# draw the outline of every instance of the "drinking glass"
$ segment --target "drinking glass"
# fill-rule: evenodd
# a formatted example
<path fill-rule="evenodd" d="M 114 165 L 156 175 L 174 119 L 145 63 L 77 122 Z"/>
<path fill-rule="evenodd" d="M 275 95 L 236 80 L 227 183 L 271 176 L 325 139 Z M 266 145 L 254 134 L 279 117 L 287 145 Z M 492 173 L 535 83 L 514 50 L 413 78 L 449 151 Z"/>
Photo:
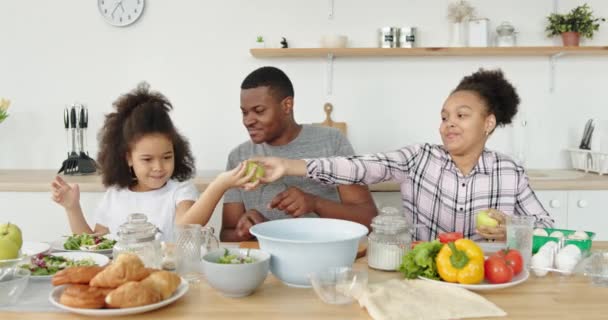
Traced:
<path fill-rule="evenodd" d="M 507 216 L 507 247 L 509 248 L 518 250 L 521 254 L 524 262 L 524 268 L 529 270 L 532 253 L 533 235 L 534 224 L 535 222 L 535 217 L 531 216 Z"/>

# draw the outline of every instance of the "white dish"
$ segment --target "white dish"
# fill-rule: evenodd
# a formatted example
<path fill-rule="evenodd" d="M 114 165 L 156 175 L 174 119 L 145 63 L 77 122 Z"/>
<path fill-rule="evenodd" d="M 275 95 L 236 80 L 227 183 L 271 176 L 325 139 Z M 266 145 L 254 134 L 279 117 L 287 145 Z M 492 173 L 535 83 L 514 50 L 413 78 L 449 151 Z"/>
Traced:
<path fill-rule="evenodd" d="M 101 266 L 106 266 L 109 262 L 109 258 L 104 255 L 95 253 L 83 252 L 57 252 L 50 255 L 56 256 L 60 256 L 72 260 L 80 260 L 90 258 L 94 261 L 96 265 Z M 29 277 L 33 280 L 42 280 L 51 279 L 54 275 L 33 275 L 33 274 Z"/>
<path fill-rule="evenodd" d="M 448 286 L 460 287 L 474 291 L 487 291 L 501 289 L 511 287 L 519 284 L 525 281 L 529 278 L 529 272 L 524 269 L 519 275 L 513 277 L 512 281 L 506 283 L 498 284 L 491 284 L 484 281 L 478 284 L 461 284 L 435 280 L 419 276 L 419 279 L 439 283 Z"/>
<path fill-rule="evenodd" d="M 53 250 L 59 251 L 70 252 L 88 252 L 102 254 L 107 255 L 111 255 L 113 250 L 112 248 L 108 249 L 98 250 L 73 250 L 65 249 L 64 247 L 65 239 L 60 239 L 54 242 L 53 242 L 51 246 Z"/>
<path fill-rule="evenodd" d="M 93 316 L 118 316 L 136 314 L 142 313 L 161 308 L 172 303 L 180 298 L 188 292 L 189 284 L 182 277 L 181 282 L 176 291 L 172 296 L 165 300 L 153 304 L 137 307 L 118 309 L 86 309 L 69 307 L 59 303 L 60 296 L 65 288 L 65 286 L 60 286 L 53 289 L 49 296 L 49 301 L 55 306 L 61 309 L 79 314 Z"/>
<path fill-rule="evenodd" d="M 23 254 L 27 256 L 33 256 L 42 253 L 46 252 L 50 249 L 50 245 L 48 243 L 42 242 L 24 241 L 21 248 L 22 254 Z"/>

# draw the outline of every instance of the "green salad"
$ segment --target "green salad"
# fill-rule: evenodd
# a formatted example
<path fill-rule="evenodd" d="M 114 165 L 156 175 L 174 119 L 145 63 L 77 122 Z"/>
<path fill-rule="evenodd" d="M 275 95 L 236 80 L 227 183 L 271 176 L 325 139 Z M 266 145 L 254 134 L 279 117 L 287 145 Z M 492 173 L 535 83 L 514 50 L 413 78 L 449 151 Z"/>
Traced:
<path fill-rule="evenodd" d="M 83 234 L 79 235 L 72 235 L 66 240 L 64 244 L 64 248 L 68 250 L 82 250 L 86 251 L 103 250 L 112 249 L 116 242 L 115 240 L 109 239 L 102 236 L 95 236 L 87 234 Z"/>
<path fill-rule="evenodd" d="M 19 267 L 30 270 L 32 276 L 40 276 L 53 275 L 59 271 L 69 267 L 82 266 L 91 266 L 96 265 L 93 259 L 89 258 L 78 260 L 74 260 L 68 259 L 64 257 L 45 254 L 39 254 L 32 257 L 30 263 L 22 265 Z"/>
<path fill-rule="evenodd" d="M 242 257 L 234 254 L 230 254 L 229 250 L 228 249 L 224 249 L 224 255 L 222 256 L 218 259 L 218 263 L 223 264 L 238 264 L 251 263 L 256 262 L 254 258 L 249 256 L 249 251 L 248 251 L 246 256 Z"/>

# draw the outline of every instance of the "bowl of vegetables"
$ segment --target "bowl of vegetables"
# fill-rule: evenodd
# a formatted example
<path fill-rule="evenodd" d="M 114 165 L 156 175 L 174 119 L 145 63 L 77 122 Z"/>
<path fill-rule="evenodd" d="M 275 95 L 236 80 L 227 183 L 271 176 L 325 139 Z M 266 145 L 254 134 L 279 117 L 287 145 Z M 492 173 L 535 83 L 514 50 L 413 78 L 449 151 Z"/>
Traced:
<path fill-rule="evenodd" d="M 255 249 L 233 249 L 221 248 L 209 252 L 203 256 L 203 267 L 206 279 L 211 286 L 222 293 L 224 296 L 233 297 L 243 297 L 252 294 L 264 281 L 268 275 L 270 263 L 270 254 L 261 250 Z"/>

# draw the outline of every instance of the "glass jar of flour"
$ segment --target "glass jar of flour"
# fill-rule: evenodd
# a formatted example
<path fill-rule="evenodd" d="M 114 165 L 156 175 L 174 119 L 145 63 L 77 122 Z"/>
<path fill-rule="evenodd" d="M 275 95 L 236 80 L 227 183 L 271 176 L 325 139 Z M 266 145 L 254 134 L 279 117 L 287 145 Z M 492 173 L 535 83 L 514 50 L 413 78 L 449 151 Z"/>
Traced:
<path fill-rule="evenodd" d="M 381 210 L 381 214 L 374 218 L 371 223 L 372 231 L 368 237 L 368 266 L 375 269 L 390 271 L 396 271 L 401 264 L 403 255 L 408 251 L 411 243 L 411 229 L 404 215 L 400 214 L 397 209 L 390 207 Z"/>

